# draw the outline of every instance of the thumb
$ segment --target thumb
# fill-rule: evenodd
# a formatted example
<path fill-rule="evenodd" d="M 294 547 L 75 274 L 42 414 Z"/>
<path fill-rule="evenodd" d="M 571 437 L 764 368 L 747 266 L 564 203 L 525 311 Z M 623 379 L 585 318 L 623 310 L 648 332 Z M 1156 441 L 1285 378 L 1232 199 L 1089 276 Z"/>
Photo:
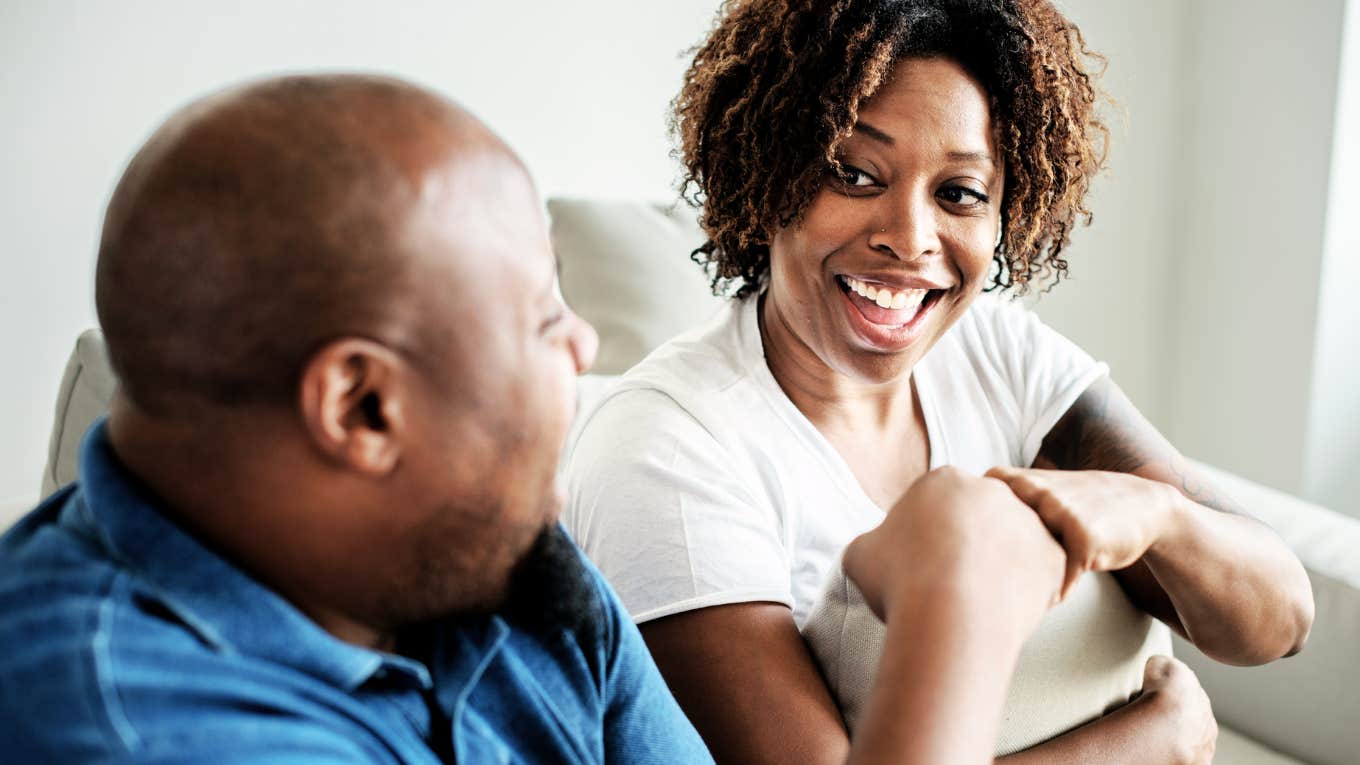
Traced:
<path fill-rule="evenodd" d="M 1173 670 L 1173 663 L 1171 658 L 1163 655 L 1151 655 L 1145 664 L 1143 688 L 1144 693 L 1155 691 L 1166 685 Z"/>

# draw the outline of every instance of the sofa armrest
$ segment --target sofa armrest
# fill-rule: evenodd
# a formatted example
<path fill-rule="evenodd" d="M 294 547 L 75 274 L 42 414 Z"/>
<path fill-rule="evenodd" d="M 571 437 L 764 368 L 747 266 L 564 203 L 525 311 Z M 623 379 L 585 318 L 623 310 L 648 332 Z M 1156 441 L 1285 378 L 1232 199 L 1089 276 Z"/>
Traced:
<path fill-rule="evenodd" d="M 1212 701 L 1219 721 L 1285 754 L 1319 765 L 1352 765 L 1360 748 L 1360 615 L 1360 521 L 1261 486 L 1234 475 L 1204 465 L 1215 484 L 1275 529 L 1296 554 L 1308 571 L 1316 603 L 1316 618 L 1306 648 L 1298 655 L 1260 667 L 1242 668 L 1217 664 L 1183 641 L 1178 641 L 1175 653 L 1195 670 Z"/>

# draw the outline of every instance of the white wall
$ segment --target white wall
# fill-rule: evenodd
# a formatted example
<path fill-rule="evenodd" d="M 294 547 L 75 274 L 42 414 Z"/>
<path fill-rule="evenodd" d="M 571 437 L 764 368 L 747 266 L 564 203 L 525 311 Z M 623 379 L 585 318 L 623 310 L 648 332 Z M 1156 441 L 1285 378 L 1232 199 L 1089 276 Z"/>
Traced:
<path fill-rule="evenodd" d="M 1069 260 L 1072 278 L 1033 302 L 1043 319 L 1110 366 L 1113 378 L 1155 425 L 1167 428 L 1165 380 L 1171 372 L 1166 342 L 1171 294 L 1165 287 L 1172 277 L 1174 234 L 1172 224 L 1179 201 L 1166 193 L 1167 179 L 1177 171 L 1183 117 L 1177 96 L 1186 58 L 1185 3 L 1181 0 L 1148 0 L 1112 3 L 1107 0 L 1067 0 L 1060 4 L 1082 31 L 1089 47 L 1105 56 L 1109 64 L 1102 84 L 1117 102 L 1106 112 L 1113 136 L 1108 171 L 1095 182 L 1090 205 L 1095 217 L 1091 226 L 1074 232 Z"/>
<path fill-rule="evenodd" d="M 0 144 L 3 148 L 0 183 L 0 499 L 36 494 L 62 365 L 78 332 L 94 324 L 92 270 L 103 206 L 125 162 L 156 125 L 180 105 L 215 88 L 266 73 L 323 68 L 363 69 L 399 74 L 452 95 L 481 115 L 525 157 L 545 193 L 669 199 L 674 175 L 665 128 L 666 105 L 677 90 L 686 61 L 681 52 L 700 40 L 717 4 L 712 0 L 577 0 L 573 2 L 401 2 L 262 0 L 243 2 L 8 0 L 0 5 Z"/>
<path fill-rule="evenodd" d="M 665 113 L 687 60 L 682 54 L 706 30 L 718 0 L 598 0 L 519 2 L 245 0 L 241 2 L 10 0 L 0 5 L 0 145 L 5 146 L 0 173 L 0 424 L 0 499 L 35 492 L 61 368 L 76 333 L 93 324 L 91 273 L 102 207 L 125 161 L 156 124 L 185 101 L 243 78 L 286 70 L 336 68 L 384 71 L 413 79 L 456 97 L 482 115 L 525 157 L 545 193 L 668 199 L 675 173 L 665 132 Z M 1295 492 L 1303 479 L 1316 327 L 1324 310 L 1347 302 L 1317 298 L 1323 251 L 1323 203 L 1328 177 L 1343 0 L 1306 0 L 1282 14 L 1272 4 L 1214 0 L 1059 0 L 1110 64 L 1105 84 L 1120 102 L 1110 172 L 1094 188 L 1095 225 L 1076 233 L 1070 257 L 1075 278 L 1038 302 L 1046 319 L 1110 365 L 1131 398 L 1188 453 Z"/>
<path fill-rule="evenodd" d="M 1347 4 L 1345 46 L 1340 78 L 1326 232 L 1317 320 L 1318 336 L 1315 351 L 1303 494 L 1312 500 L 1360 517 L 1360 299 L 1355 292 L 1360 285 L 1360 0 L 1352 0 Z"/>
<path fill-rule="evenodd" d="M 1167 434 L 1187 453 L 1287 491 L 1298 492 L 1303 482 L 1326 211 L 1344 10 L 1344 0 L 1312 0 L 1290 4 L 1287 13 L 1276 3 L 1200 0 L 1191 6 L 1184 139 L 1176 171 L 1165 179 L 1165 192 L 1178 211 L 1172 272 L 1165 286 L 1173 298 Z"/>

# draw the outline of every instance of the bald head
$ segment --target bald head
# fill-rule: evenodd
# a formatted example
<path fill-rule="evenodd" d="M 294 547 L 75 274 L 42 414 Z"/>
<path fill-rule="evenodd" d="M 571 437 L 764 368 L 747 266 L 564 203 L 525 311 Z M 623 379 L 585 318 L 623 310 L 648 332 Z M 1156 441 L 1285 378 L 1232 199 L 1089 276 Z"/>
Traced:
<path fill-rule="evenodd" d="M 218 94 L 187 107 L 156 132 L 131 163 L 110 201 L 101 240 L 96 285 L 97 310 L 124 397 L 147 414 L 181 413 L 190 407 L 290 402 L 298 375 L 310 354 L 330 340 L 344 336 L 372 337 L 398 348 L 418 342 L 409 290 L 418 279 L 405 228 L 427 189 L 432 170 L 463 154 L 492 153 L 514 156 L 486 127 L 456 105 L 416 86 L 377 77 L 334 75 L 277 78 Z"/>

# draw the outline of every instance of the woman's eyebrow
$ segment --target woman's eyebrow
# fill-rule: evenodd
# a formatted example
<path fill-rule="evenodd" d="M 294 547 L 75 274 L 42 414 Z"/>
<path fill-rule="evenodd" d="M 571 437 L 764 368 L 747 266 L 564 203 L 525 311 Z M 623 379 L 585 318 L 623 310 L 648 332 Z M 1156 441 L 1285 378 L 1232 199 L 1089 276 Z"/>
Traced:
<path fill-rule="evenodd" d="M 990 154 L 984 151 L 953 151 L 948 153 L 948 157 L 951 161 L 987 163 L 996 166 L 995 158 Z"/>
<path fill-rule="evenodd" d="M 896 139 L 882 130 L 864 121 L 857 121 L 853 129 L 854 133 L 860 133 L 879 142 L 890 146 L 895 145 Z M 963 162 L 977 162 L 996 165 L 995 157 L 985 151 L 952 151 L 947 154 L 947 158 L 952 161 Z"/>
<path fill-rule="evenodd" d="M 857 121 L 853 129 L 854 132 L 861 132 L 867 136 L 890 146 L 895 144 L 895 139 L 883 131 L 863 121 Z"/>

